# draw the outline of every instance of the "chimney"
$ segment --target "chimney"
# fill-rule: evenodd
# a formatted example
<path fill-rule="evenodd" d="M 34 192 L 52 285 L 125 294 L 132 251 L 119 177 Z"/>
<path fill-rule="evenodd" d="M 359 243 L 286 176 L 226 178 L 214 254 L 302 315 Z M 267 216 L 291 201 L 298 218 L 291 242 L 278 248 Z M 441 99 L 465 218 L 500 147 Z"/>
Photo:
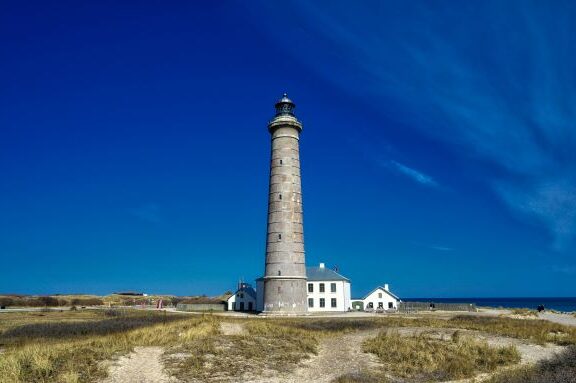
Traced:
<path fill-rule="evenodd" d="M 322 270 L 323 269 L 325 268 L 325 264 L 324 263 L 320 263 L 319 266 Z"/>
<path fill-rule="evenodd" d="M 384 290 L 389 291 L 389 284 L 384 284 Z"/>

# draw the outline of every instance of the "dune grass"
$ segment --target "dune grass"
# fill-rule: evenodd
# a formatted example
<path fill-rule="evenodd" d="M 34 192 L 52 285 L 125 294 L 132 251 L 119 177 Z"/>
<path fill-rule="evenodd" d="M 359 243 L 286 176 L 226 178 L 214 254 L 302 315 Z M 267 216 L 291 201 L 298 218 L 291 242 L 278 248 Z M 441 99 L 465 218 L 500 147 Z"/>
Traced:
<path fill-rule="evenodd" d="M 165 321 L 163 316 L 155 313 L 135 313 L 113 320 L 99 319 L 89 322 L 49 323 L 36 323 L 29 338 L 21 326 L 7 329 L 0 334 L 0 343 L 4 344 L 5 349 L 0 360 L 0 374 L 3 383 L 91 382 L 106 375 L 105 367 L 101 362 L 132 351 L 135 346 L 147 346 L 154 345 L 167 346 L 218 333 L 217 321 L 208 316 L 200 317 L 189 317 L 177 316 Z M 41 336 L 44 327 L 48 336 Z M 24 325 L 24 330 L 32 329 Z"/>
<path fill-rule="evenodd" d="M 311 354 L 316 353 L 320 335 L 316 332 L 281 325 L 280 321 L 270 320 L 240 320 L 245 329 L 245 333 L 238 335 L 216 336 L 202 339 L 197 342 L 191 342 L 169 349 L 166 353 L 165 362 L 169 370 L 178 378 L 185 381 L 190 380 L 206 381 L 210 379 L 222 379 L 233 378 L 235 382 L 244 377 L 249 378 L 257 377 L 264 371 L 286 372 Z"/>
<path fill-rule="evenodd" d="M 383 376 L 377 376 L 376 374 L 364 371 L 360 371 L 354 373 L 346 374 L 338 377 L 330 382 L 333 383 L 386 383 L 390 381 Z"/>
<path fill-rule="evenodd" d="M 535 310 L 528 309 L 524 308 L 516 308 L 518 309 L 513 309 L 511 313 L 514 315 L 526 317 L 538 317 L 538 312 Z"/>
<path fill-rule="evenodd" d="M 424 318 L 388 317 L 374 319 L 374 325 L 378 327 L 420 327 L 443 328 L 452 328 L 472 330 L 521 339 L 524 339 L 537 344 L 554 343 L 560 345 L 576 345 L 576 327 L 572 327 L 554 323 L 544 320 L 530 320 L 502 317 L 484 317 L 465 315 L 459 315 L 450 319 Z"/>
<path fill-rule="evenodd" d="M 569 346 L 565 351 L 548 360 L 542 361 L 533 366 L 526 366 L 519 368 L 501 372 L 490 378 L 486 383 L 576 383 L 576 346 Z"/>
<path fill-rule="evenodd" d="M 520 355 L 514 346 L 500 347 L 491 347 L 485 341 L 481 341 L 467 337 L 459 336 L 456 331 L 451 340 L 438 339 L 425 334 L 410 336 L 401 336 L 397 331 L 380 332 L 377 337 L 367 340 L 363 345 L 363 350 L 377 355 L 388 373 L 405 378 L 415 378 L 419 380 L 435 380 L 458 379 L 471 377 L 478 373 L 494 371 L 497 367 L 518 363 L 520 359 Z"/>
<path fill-rule="evenodd" d="M 404 357 L 399 365 L 399 377 L 423 369 L 425 376 L 459 376 L 492 368 L 497 365 L 512 363 L 514 356 L 512 350 L 496 351 L 479 342 L 466 338 L 449 342 L 423 337 L 408 337 L 402 339 L 387 330 L 402 327 L 465 329 L 524 339 L 538 343 L 576 344 L 576 329 L 540 320 L 459 316 L 450 319 L 393 317 L 375 318 L 226 319 L 211 315 L 197 316 L 134 310 L 81 310 L 75 311 L 36 313 L 3 313 L 0 322 L 0 381 L 8 383 L 94 382 L 106 375 L 106 366 L 101 363 L 130 352 L 137 346 L 160 346 L 165 349 L 164 360 L 167 372 L 185 380 L 206 381 L 210 379 L 230 380 L 257 377 L 263 372 L 289 372 L 304 359 L 317 352 L 322 336 L 337 336 L 345 332 L 374 329 L 384 329 L 383 334 L 365 345 L 365 350 L 388 360 L 395 356 L 384 353 L 387 348 L 400 355 L 412 352 L 423 352 L 412 357 Z M 381 377 L 366 372 L 338 377 L 337 382 L 383 381 Z M 245 328 L 241 334 L 224 335 L 219 332 L 221 320 L 235 321 Z M 426 359 L 430 353 L 442 355 L 440 362 Z M 471 359 L 473 363 L 467 365 L 465 359 Z M 486 361 L 477 361 L 480 354 Z"/>
<path fill-rule="evenodd" d="M 240 321 L 246 330 L 243 335 L 223 336 L 220 332 L 221 318 L 212 315 L 194 316 L 130 310 L 125 310 L 110 316 L 103 312 L 55 312 L 39 314 L 21 313 L 4 322 L 0 334 L 0 348 L 4 348 L 0 361 L 0 382 L 8 383 L 94 382 L 106 376 L 106 366 L 103 361 L 113 359 L 130 352 L 137 346 L 160 346 L 165 348 L 164 360 L 167 372 L 180 378 L 204 381 L 209 377 L 228 377 L 249 374 L 256 376 L 261 370 L 287 371 L 309 355 L 316 352 L 321 331 L 306 330 L 281 325 L 281 321 L 245 320 Z"/>

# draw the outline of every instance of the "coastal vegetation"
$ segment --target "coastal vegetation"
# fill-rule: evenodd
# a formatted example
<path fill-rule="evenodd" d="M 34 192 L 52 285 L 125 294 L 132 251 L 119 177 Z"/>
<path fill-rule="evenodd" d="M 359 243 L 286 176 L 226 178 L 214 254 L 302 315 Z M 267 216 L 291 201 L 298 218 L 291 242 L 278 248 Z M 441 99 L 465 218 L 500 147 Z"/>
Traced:
<path fill-rule="evenodd" d="M 489 379 L 486 383 L 576 383 L 576 346 L 570 346 L 563 352 L 547 360 L 542 361 L 533 366 L 528 366 L 501 372 Z"/>
<path fill-rule="evenodd" d="M 217 297 L 194 296 L 155 295 L 145 296 L 141 293 L 130 293 L 118 293 L 102 296 L 77 294 L 69 295 L 24 295 L 18 294 L 0 295 L 0 307 L 6 308 L 37 307 L 57 308 L 72 307 L 105 306 L 109 307 L 120 306 L 138 306 L 155 304 L 158 300 L 162 299 L 165 306 L 174 306 L 178 303 L 195 303 L 201 301 L 211 300 L 219 302 L 226 297 L 229 292 Z"/>
<path fill-rule="evenodd" d="M 468 336 L 461 336 L 459 331 L 455 331 L 450 339 L 432 336 L 424 333 L 410 336 L 404 336 L 395 331 L 384 331 L 374 338 L 367 340 L 363 346 L 364 351 L 376 354 L 383 363 L 385 369 L 389 374 L 405 378 L 415 378 L 420 381 L 442 381 L 450 379 L 459 379 L 471 377 L 479 373 L 493 371 L 499 367 L 515 364 L 520 361 L 520 355 L 514 346 L 492 347 L 485 341 L 481 341 Z"/>
<path fill-rule="evenodd" d="M 3 313 L 0 322 L 0 375 L 5 383 L 97 382 L 106 376 L 110 361 L 132 352 L 138 347 L 154 346 L 163 348 L 162 360 L 166 372 L 184 381 L 235 381 L 260 377 L 262 373 L 289 374 L 307 359 L 316 357 L 328 340 L 356 334 L 364 334 L 357 347 L 367 355 L 373 355 L 382 367 L 367 371 L 355 371 L 336 378 L 335 382 L 383 382 L 395 377 L 406 382 L 433 381 L 474 376 L 478 373 L 500 371 L 500 367 L 507 366 L 506 371 L 495 375 L 491 383 L 515 382 L 510 376 L 530 377 L 539 375 L 559 376 L 563 366 L 571 372 L 575 369 L 576 329 L 542 320 L 530 320 L 501 317 L 456 316 L 452 318 L 391 316 L 362 318 L 310 318 L 290 319 L 234 318 L 211 315 L 196 315 L 127 309 L 81 309 L 74 311 Z M 566 352 L 555 359 L 529 367 L 511 368 L 520 358 L 514 346 L 494 347 L 482 340 L 486 335 L 513 338 L 534 344 L 552 343 L 569 346 Z M 238 330 L 231 332 L 223 331 L 224 323 Z M 527 379 L 516 381 L 541 382 Z"/>
<path fill-rule="evenodd" d="M 528 309 L 524 308 L 518 308 L 516 309 L 512 309 L 512 315 L 527 317 L 538 317 L 538 312 L 535 310 Z"/>

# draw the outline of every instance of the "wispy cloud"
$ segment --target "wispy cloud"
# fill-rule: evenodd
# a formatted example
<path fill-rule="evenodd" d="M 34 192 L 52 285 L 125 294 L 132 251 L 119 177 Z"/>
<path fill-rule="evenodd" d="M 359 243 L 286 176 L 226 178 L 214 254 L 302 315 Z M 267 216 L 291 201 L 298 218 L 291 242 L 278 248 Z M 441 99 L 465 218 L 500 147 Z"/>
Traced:
<path fill-rule="evenodd" d="M 572 53 L 576 34 L 576 8 L 566 3 L 528 2 L 521 1 L 503 2 L 496 0 L 448 7 L 427 2 L 389 3 L 375 7 L 362 4 L 335 3 L 329 8 L 306 1 L 297 2 L 288 17 L 299 18 L 301 36 L 291 36 L 300 41 L 296 54 L 329 80 L 379 107 L 384 102 L 398 110 L 404 121 L 421 134 L 431 136 L 459 154 L 499 169 L 498 176 L 487 177 L 484 181 L 510 210 L 521 215 L 524 221 L 547 228 L 557 250 L 573 248 L 576 236 L 576 55 Z M 434 179 L 397 162 L 395 169 L 423 184 L 434 185 Z M 302 53 L 306 41 L 325 41 L 324 50 L 317 46 L 309 47 L 306 55 Z M 333 58 L 331 68 L 315 64 L 327 60 L 325 56 Z"/>
<path fill-rule="evenodd" d="M 454 248 L 446 246 L 434 244 L 429 244 L 417 242 L 412 242 L 415 246 L 443 252 L 449 252 L 454 251 Z"/>
<path fill-rule="evenodd" d="M 454 251 L 454 249 L 449 247 L 433 245 L 430 245 L 429 248 L 434 250 L 441 251 Z"/>
<path fill-rule="evenodd" d="M 400 173 L 404 175 L 421 184 L 428 186 L 437 187 L 438 185 L 435 180 L 431 177 L 415 169 L 402 164 L 393 160 L 389 162 L 390 167 L 396 170 Z"/>

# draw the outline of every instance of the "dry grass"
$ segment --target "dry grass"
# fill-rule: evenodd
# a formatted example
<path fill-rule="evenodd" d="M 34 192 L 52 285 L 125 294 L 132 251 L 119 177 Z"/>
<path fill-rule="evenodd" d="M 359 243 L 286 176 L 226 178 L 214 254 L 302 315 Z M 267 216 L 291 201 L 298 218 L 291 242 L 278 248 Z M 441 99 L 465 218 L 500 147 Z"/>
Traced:
<path fill-rule="evenodd" d="M 177 377 L 183 380 L 196 379 L 202 381 L 209 379 L 237 381 L 243 377 L 251 378 L 258 376 L 264 371 L 287 372 L 301 361 L 317 351 L 319 336 L 316 332 L 283 326 L 276 321 L 249 320 L 242 322 L 247 330 L 243 335 L 216 336 L 202 339 L 198 342 L 187 343 L 170 349 L 166 354 L 165 362 L 169 370 Z"/>
<path fill-rule="evenodd" d="M 528 309 L 524 308 L 518 308 L 512 310 L 511 314 L 514 315 L 526 317 L 538 317 L 538 312 L 535 310 Z"/>
<path fill-rule="evenodd" d="M 100 362 L 132 351 L 135 346 L 161 345 L 166 346 L 193 340 L 206 334 L 216 332 L 218 327 L 215 320 L 210 317 L 185 317 L 179 316 L 165 322 L 163 315 L 135 313 L 115 320 L 112 325 L 107 319 L 81 323 L 79 328 L 76 322 L 64 323 L 62 327 L 57 323 L 36 323 L 31 337 L 27 337 L 20 327 L 9 328 L 0 335 L 0 342 L 6 343 L 6 349 L 0 360 L 0 374 L 3 383 L 64 382 L 90 382 L 105 376 L 106 372 Z M 43 325 L 49 334 L 48 338 L 39 338 Z M 71 330 L 70 336 L 66 336 L 66 328 Z M 95 329 L 87 332 L 83 330 L 91 327 Z M 53 336 L 60 333 L 59 337 Z M 80 327 L 83 331 L 77 331 Z"/>
<path fill-rule="evenodd" d="M 0 381 L 8 383 L 93 382 L 107 374 L 101 362 L 131 352 L 135 346 L 160 346 L 166 349 L 164 359 L 168 372 L 183 379 L 235 381 L 259 377 L 264 373 L 289 372 L 304 359 L 317 352 L 320 340 L 326 336 L 338 336 L 345 332 L 378 328 L 385 329 L 399 327 L 461 328 L 531 340 L 538 343 L 576 344 L 576 329 L 539 320 L 461 316 L 449 319 L 391 317 L 358 319 L 319 318 L 291 319 L 236 319 L 245 330 L 240 334 L 223 336 L 220 332 L 220 318 L 213 316 L 164 315 L 153 312 L 130 310 L 108 312 L 95 310 L 81 310 L 69 312 L 3 313 L 0 322 L 0 348 L 4 349 L 0 362 Z M 366 347 L 376 354 L 387 348 L 399 353 L 417 352 L 416 357 L 404 357 L 399 365 L 404 374 L 414 373 L 430 362 L 419 354 L 425 347 L 444 358 L 440 367 L 428 368 L 423 376 L 464 375 L 472 371 L 483 371 L 501 363 L 512 363 L 513 353 L 495 351 L 478 342 L 466 338 L 447 343 L 436 339 L 412 337 L 401 339 L 391 333 L 372 340 Z M 341 376 L 334 382 L 370 382 L 383 381 L 382 377 L 365 372 Z M 466 365 L 464 359 L 474 360 L 473 365 Z M 480 354 L 485 362 L 477 361 Z M 382 353 L 383 358 L 394 358 Z M 227 317 L 226 321 L 236 321 Z"/>
<path fill-rule="evenodd" d="M 543 361 L 534 366 L 524 367 L 499 373 L 490 379 L 487 383 L 576 383 L 576 346 L 570 346 L 564 352 L 549 360 Z"/>
<path fill-rule="evenodd" d="M 431 318 L 414 318 L 394 317 L 380 318 L 374 320 L 378 327 L 421 327 L 444 328 L 456 328 L 474 330 L 504 336 L 528 340 L 537 344 L 554 343 L 560 345 L 571 345 L 576 344 L 576 327 L 572 327 L 554 323 L 544 320 L 529 320 L 501 317 L 482 317 L 465 315 L 461 315 L 447 320 Z"/>
<path fill-rule="evenodd" d="M 331 383 L 384 383 L 389 380 L 382 376 L 378 376 L 372 373 L 364 372 L 355 372 L 357 373 L 352 373 L 341 376 L 331 381 Z"/>
<path fill-rule="evenodd" d="M 514 346 L 497 347 L 490 347 L 486 342 L 460 336 L 455 332 L 451 340 L 437 339 L 425 334 L 421 334 L 413 336 L 402 336 L 397 332 L 389 331 L 380 333 L 377 337 L 367 340 L 363 346 L 364 351 L 376 354 L 385 366 L 386 371 L 396 376 L 425 381 L 429 380 L 458 379 L 471 377 L 480 372 L 489 372 L 494 370 L 498 367 L 518 363 L 520 359 L 520 355 Z"/>
<path fill-rule="evenodd" d="M 338 333 L 373 329 L 381 326 L 379 323 L 371 319 L 345 318 L 320 318 L 316 319 L 289 319 L 275 320 L 275 323 L 282 326 L 320 333 L 323 334 L 336 334 Z"/>

